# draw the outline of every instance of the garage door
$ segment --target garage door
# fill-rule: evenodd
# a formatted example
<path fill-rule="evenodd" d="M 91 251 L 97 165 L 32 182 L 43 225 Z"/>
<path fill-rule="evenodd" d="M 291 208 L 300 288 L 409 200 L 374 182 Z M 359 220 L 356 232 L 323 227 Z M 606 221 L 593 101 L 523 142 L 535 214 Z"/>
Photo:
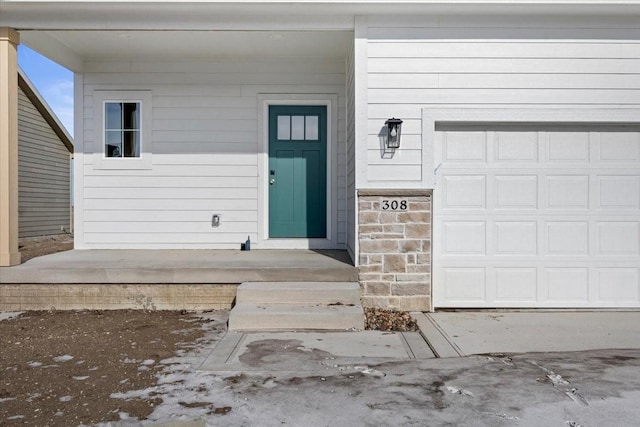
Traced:
<path fill-rule="evenodd" d="M 435 307 L 562 307 L 640 307 L 640 127 L 533 126 L 474 125 L 436 128 L 435 161 L 437 168 L 434 196 L 433 263 L 433 294 Z"/>

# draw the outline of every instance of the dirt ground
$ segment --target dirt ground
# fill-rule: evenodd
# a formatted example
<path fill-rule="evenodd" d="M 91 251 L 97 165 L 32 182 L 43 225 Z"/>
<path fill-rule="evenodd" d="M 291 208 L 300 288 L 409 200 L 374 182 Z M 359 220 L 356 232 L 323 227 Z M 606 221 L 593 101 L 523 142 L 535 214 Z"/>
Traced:
<path fill-rule="evenodd" d="M 26 238 L 19 239 L 19 249 L 21 253 L 21 260 L 23 263 L 33 258 L 54 253 L 73 249 L 73 236 L 69 234 L 62 234 L 58 235 Z"/>
<path fill-rule="evenodd" d="M 35 311 L 18 314 L 0 313 L 0 426 L 68 426 L 91 425 L 133 418 L 144 420 L 162 401 L 161 395 L 141 398 L 118 398 L 128 393 L 156 386 L 160 377 L 170 370 L 172 364 L 178 365 L 185 362 L 181 358 L 212 343 L 211 331 L 218 331 L 219 336 L 226 331 L 226 313 L 214 314 L 213 319 L 194 312 L 117 310 L 113 311 Z M 407 316 L 377 310 L 368 312 L 369 327 L 400 328 L 407 329 Z M 211 411 L 216 414 L 224 413 L 226 406 L 212 406 Z"/>
<path fill-rule="evenodd" d="M 63 426 L 93 425 L 97 423 L 120 420 L 124 416 L 145 419 L 160 399 L 112 399 L 112 394 L 147 388 L 156 384 L 159 372 L 171 364 L 174 356 L 183 354 L 202 344 L 206 328 L 224 328 L 223 324 L 213 324 L 191 313 L 180 312 L 108 311 L 84 311 L 46 312 L 25 312 L 16 318 L 0 321 L 0 374 L 0 425 Z"/>

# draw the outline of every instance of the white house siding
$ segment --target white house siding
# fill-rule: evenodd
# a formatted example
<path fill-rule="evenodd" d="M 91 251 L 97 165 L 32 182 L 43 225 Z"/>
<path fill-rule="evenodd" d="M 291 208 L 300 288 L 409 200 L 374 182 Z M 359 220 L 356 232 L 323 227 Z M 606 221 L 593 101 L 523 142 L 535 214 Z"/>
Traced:
<path fill-rule="evenodd" d="M 83 77 L 83 176 L 77 182 L 84 206 L 82 216 L 77 218 L 76 247 L 84 248 L 239 248 L 249 235 L 254 242 L 258 239 L 259 192 L 258 147 L 262 132 L 258 125 L 263 106 L 258 101 L 259 94 L 334 94 L 338 96 L 337 164 L 333 168 L 338 175 L 337 246 L 344 249 L 347 239 L 345 139 L 345 60 L 319 58 L 299 60 L 233 60 L 208 62 L 178 61 L 169 63 L 157 62 L 86 62 Z M 152 92 L 152 168 L 145 170 L 102 170 L 93 163 L 94 131 L 93 94 L 95 90 L 147 90 Z M 213 213 L 221 214 L 220 228 L 210 227 Z"/>
<path fill-rule="evenodd" d="M 445 17 L 432 16 L 403 18 L 368 17 L 368 159 L 367 184 L 370 188 L 389 187 L 420 188 L 432 181 L 433 165 L 425 164 L 421 133 L 421 112 L 423 108 L 581 108 L 608 107 L 631 108 L 640 106 L 640 29 L 635 19 L 599 17 L 585 18 L 539 17 L 499 18 L 451 16 Z M 381 159 L 378 134 L 386 119 L 396 116 L 403 119 L 402 148 L 390 159 Z"/>
<path fill-rule="evenodd" d="M 18 94 L 18 113 L 19 187 L 19 238 L 59 234 L 70 229 L 70 155 L 68 150 L 39 111 L 38 111 L 20 87 Z"/>
<path fill-rule="evenodd" d="M 640 270 L 638 266 L 640 238 L 636 232 L 640 228 L 637 124 L 632 132 L 591 127 L 598 119 L 571 130 L 612 143 L 613 148 L 630 154 L 620 158 L 622 167 L 596 156 L 598 144 L 588 144 L 591 160 L 551 166 L 552 156 L 534 150 L 537 161 L 522 169 L 524 146 L 533 146 L 531 133 L 515 132 L 508 149 L 517 161 L 506 163 L 482 177 L 487 186 L 477 185 L 480 174 L 472 158 L 479 153 L 473 132 L 462 133 L 457 170 L 451 170 L 451 160 L 438 151 L 438 138 L 461 136 L 450 132 L 452 123 L 436 124 L 436 132 L 424 133 L 423 113 L 449 110 L 464 118 L 463 109 L 501 113 L 492 115 L 513 123 L 516 109 L 530 111 L 625 111 L 640 107 L 640 29 L 636 18 L 608 17 L 498 17 L 433 16 L 397 18 L 369 17 L 367 30 L 368 164 L 366 184 L 367 188 L 434 188 L 432 280 L 435 306 L 453 307 L 637 307 L 640 300 Z M 554 210 L 544 191 L 569 194 L 573 180 L 565 179 L 568 184 L 554 187 L 549 183 L 558 176 L 564 177 L 579 174 L 588 181 L 589 200 L 578 214 L 576 206 Z M 386 119 L 393 117 L 404 119 L 401 148 L 390 158 L 381 158 L 378 134 Z M 527 211 L 530 226 L 528 258 L 522 253 L 525 237 L 511 233 L 512 249 L 504 250 L 505 224 L 523 226 Z M 502 210 L 496 197 L 530 197 L 534 174 L 539 187 L 531 206 Z M 491 144 L 487 143 L 485 173 L 502 160 Z M 562 134 L 563 144 L 556 147 L 537 136 L 536 147 L 552 152 L 569 143 Z M 624 189 L 602 195 L 607 182 L 624 182 Z M 557 139 L 552 123 L 535 128 L 541 134 Z M 598 200 L 615 199 L 621 212 L 614 212 Z M 488 138 L 489 124 L 474 122 L 478 133 Z M 520 180 L 510 193 L 500 190 L 501 182 L 513 183 Z M 563 240 L 568 249 L 559 248 L 555 241 Z M 473 205 L 487 191 L 482 205 Z M 433 171 L 442 162 L 436 181 Z M 526 123 L 527 115 L 520 115 L 520 121 Z M 526 187 L 522 175 L 529 173 Z M 452 183 L 461 185 L 457 194 Z M 455 202 L 461 206 L 446 210 Z"/>

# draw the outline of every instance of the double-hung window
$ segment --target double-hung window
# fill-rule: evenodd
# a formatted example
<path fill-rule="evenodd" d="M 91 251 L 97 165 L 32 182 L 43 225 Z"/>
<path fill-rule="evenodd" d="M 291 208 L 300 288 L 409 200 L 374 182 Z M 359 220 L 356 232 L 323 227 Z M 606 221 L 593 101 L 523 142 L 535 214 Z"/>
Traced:
<path fill-rule="evenodd" d="M 147 91 L 94 91 L 94 97 L 95 127 L 98 132 L 95 139 L 94 150 L 94 167 L 104 169 L 149 169 L 151 165 L 151 93 Z"/>
<path fill-rule="evenodd" d="M 105 157 L 114 158 L 132 157 L 136 158 L 140 157 L 140 141 L 141 127 L 140 120 L 141 102 L 121 102 L 107 101 L 104 103 L 105 127 L 105 135 L 104 139 L 105 143 L 104 151 Z"/>

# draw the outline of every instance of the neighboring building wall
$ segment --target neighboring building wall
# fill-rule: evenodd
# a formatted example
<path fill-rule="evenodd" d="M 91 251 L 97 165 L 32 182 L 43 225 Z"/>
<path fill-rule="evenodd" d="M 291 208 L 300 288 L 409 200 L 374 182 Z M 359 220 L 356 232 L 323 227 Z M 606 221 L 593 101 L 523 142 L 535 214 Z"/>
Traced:
<path fill-rule="evenodd" d="M 338 246 L 345 249 L 347 237 L 345 139 L 346 129 L 345 60 L 305 59 L 297 60 L 276 59 L 203 62 L 94 62 L 85 64 L 82 87 L 84 147 L 82 158 L 84 173 L 77 171 L 76 203 L 76 248 L 209 248 L 214 249 L 239 248 L 249 235 L 256 242 L 261 217 L 258 185 L 263 185 L 267 178 L 259 175 L 258 149 L 263 130 L 259 128 L 259 116 L 264 113 L 258 101 L 259 94 L 338 94 L 337 163 L 331 167 L 338 175 L 338 203 L 337 210 Z M 99 169 L 93 162 L 94 139 L 99 138 L 94 132 L 93 94 L 95 90 L 151 90 L 153 99 L 152 168 L 145 170 Z M 221 213 L 221 227 L 211 228 L 212 213 Z"/>
<path fill-rule="evenodd" d="M 565 108 L 583 109 L 604 107 L 637 108 L 640 104 L 640 29 L 632 18 L 597 17 L 564 19 L 560 17 L 543 17 L 497 18 L 476 16 L 388 17 L 372 17 L 368 18 L 367 70 L 368 135 L 366 148 L 368 160 L 365 181 L 358 186 L 360 210 L 359 219 L 360 263 L 365 302 L 371 305 L 386 305 L 396 308 L 430 310 L 431 269 L 427 272 L 428 280 L 420 282 L 421 289 L 411 289 L 417 298 L 402 301 L 393 289 L 409 289 L 385 273 L 384 256 L 370 255 L 362 248 L 371 247 L 371 253 L 384 252 L 389 260 L 409 262 L 400 249 L 394 258 L 391 241 L 388 247 L 381 247 L 374 234 L 394 230 L 394 224 L 381 224 L 384 214 L 371 198 L 376 189 L 430 189 L 434 187 L 433 141 L 425 141 L 422 132 L 422 109 L 427 108 L 538 108 L 542 109 Z M 381 149 L 380 132 L 386 119 L 393 117 L 403 119 L 401 147 L 390 156 Z M 425 232 L 423 244 L 431 248 L 431 236 Z M 436 188 L 432 196 L 439 197 Z"/>
<path fill-rule="evenodd" d="M 28 237 L 57 234 L 69 232 L 71 218 L 70 195 L 70 153 L 49 124 L 27 96 L 21 87 L 18 96 L 19 109 L 18 120 L 19 160 L 19 237 Z"/>

